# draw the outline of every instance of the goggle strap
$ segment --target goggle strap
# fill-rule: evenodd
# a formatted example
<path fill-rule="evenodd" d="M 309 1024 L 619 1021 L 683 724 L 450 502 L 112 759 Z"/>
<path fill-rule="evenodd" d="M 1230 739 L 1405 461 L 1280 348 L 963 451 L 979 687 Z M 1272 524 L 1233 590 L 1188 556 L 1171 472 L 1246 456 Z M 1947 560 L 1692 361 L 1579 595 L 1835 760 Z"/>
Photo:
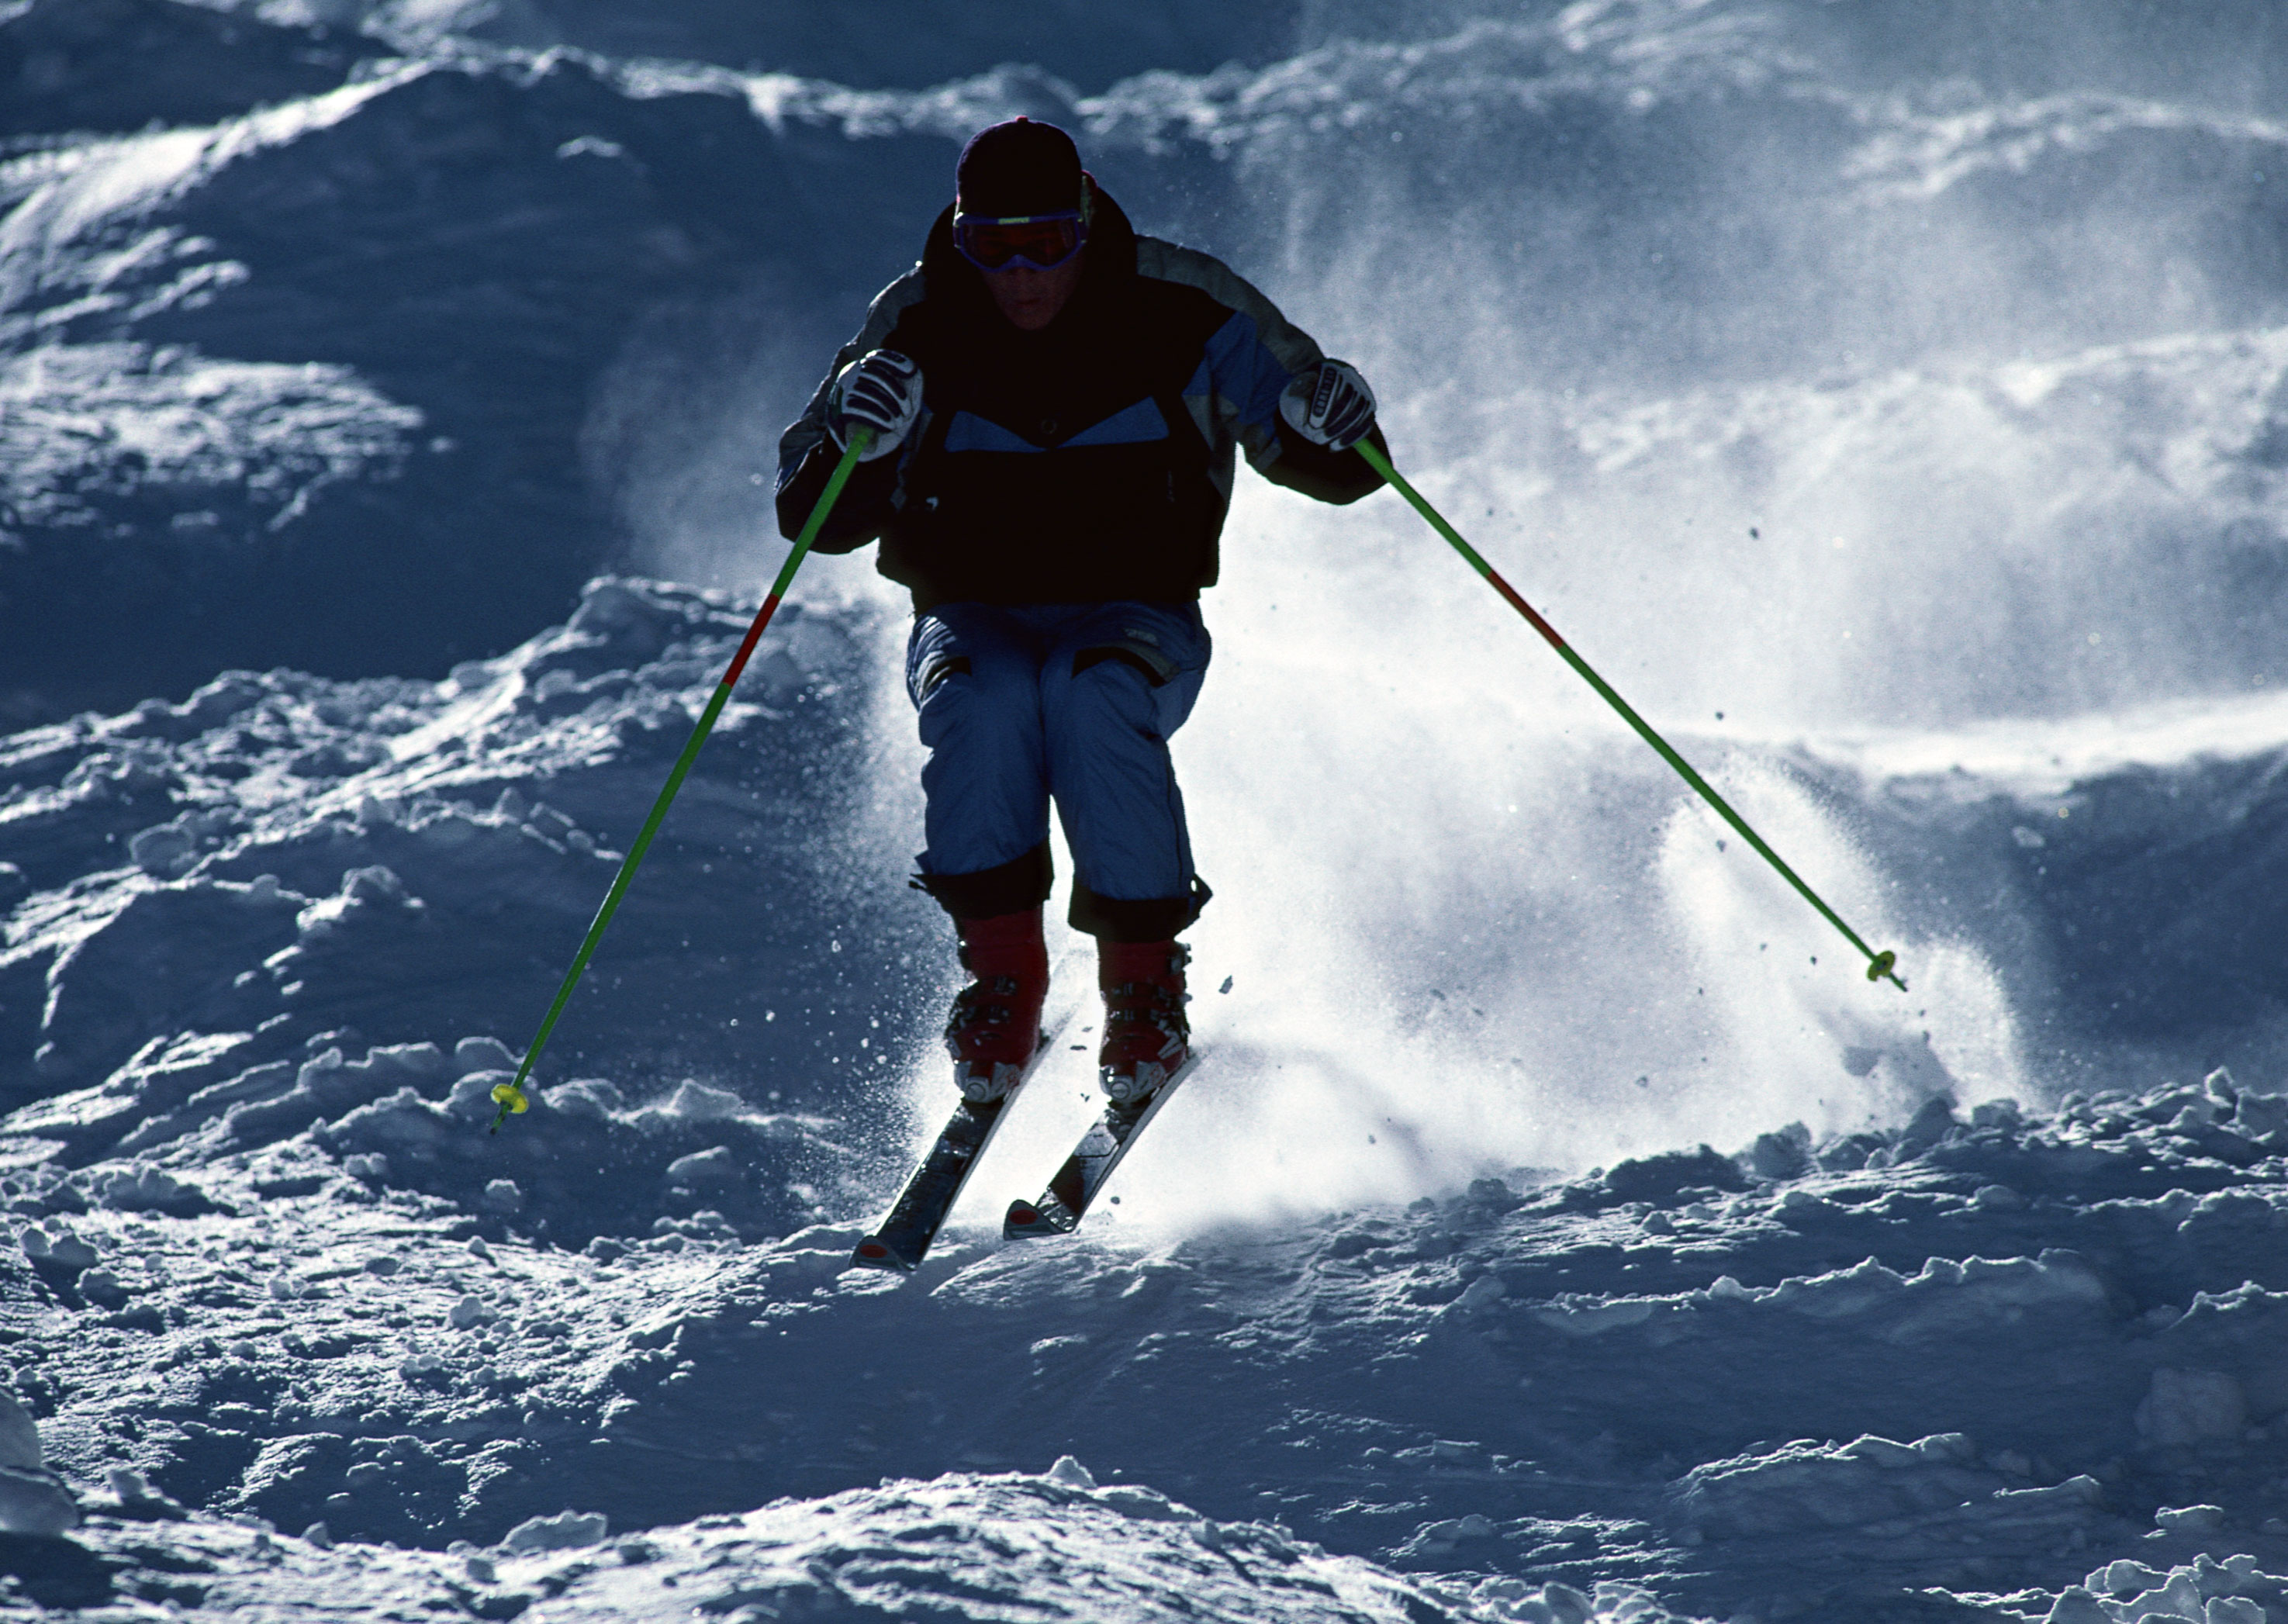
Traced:
<path fill-rule="evenodd" d="M 953 222 L 956 230 L 976 225 L 1020 225 L 1074 219 L 1084 229 L 1092 222 L 1095 186 L 1092 176 L 1084 171 L 1077 208 L 1035 215 L 997 217 L 982 217 L 957 210 Z"/>
<path fill-rule="evenodd" d="M 1003 226 L 1069 222 L 1086 225 L 1089 212 L 1084 209 L 1061 210 L 1037 215 L 1014 216 L 983 216 L 967 213 L 957 213 L 953 223 L 956 229 L 970 229 L 981 226 Z"/>

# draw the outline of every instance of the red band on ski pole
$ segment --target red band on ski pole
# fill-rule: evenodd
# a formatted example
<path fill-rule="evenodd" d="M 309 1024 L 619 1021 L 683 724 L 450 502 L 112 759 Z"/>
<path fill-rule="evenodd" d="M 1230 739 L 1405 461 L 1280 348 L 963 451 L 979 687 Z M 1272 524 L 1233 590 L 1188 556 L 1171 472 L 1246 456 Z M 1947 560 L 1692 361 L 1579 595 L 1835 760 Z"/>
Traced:
<path fill-rule="evenodd" d="M 1557 650 L 1563 653 L 1568 646 L 1551 624 L 1540 614 L 1497 572 L 1488 566 L 1483 572 L 1485 577 L 1507 601 Z"/>
<path fill-rule="evenodd" d="M 774 590 L 767 598 L 720 681 L 720 685 L 727 688 L 735 686 L 750 658 L 781 601 L 779 593 Z"/>

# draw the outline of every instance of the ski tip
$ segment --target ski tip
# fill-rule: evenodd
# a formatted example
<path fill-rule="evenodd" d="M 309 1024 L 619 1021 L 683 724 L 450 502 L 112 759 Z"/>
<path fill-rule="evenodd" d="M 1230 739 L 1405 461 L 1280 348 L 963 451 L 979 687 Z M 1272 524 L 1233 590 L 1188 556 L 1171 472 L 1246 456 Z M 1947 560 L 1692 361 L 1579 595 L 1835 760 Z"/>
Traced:
<path fill-rule="evenodd" d="M 886 1269 L 909 1273 L 915 1265 L 901 1256 L 878 1237 L 869 1236 L 859 1243 L 854 1252 L 852 1261 L 854 1266 Z"/>
<path fill-rule="evenodd" d="M 1003 1231 L 1004 1240 L 1010 1240 L 1055 1236 L 1068 1232 L 1072 1226 L 1071 1221 L 1059 1222 L 1066 1216 L 1061 1208 L 1053 1216 L 1034 1202 L 1019 1200 L 1012 1203 L 1005 1215 Z"/>

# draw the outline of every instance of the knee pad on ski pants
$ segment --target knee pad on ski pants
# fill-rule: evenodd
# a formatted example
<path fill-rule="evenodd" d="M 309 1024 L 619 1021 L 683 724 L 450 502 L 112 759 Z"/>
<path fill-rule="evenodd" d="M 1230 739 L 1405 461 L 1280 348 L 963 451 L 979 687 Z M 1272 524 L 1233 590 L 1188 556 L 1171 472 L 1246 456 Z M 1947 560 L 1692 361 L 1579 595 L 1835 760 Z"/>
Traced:
<path fill-rule="evenodd" d="M 1147 896 L 1183 891 L 1190 879 L 1188 845 L 1165 741 L 1188 717 L 1199 693 L 1212 646 L 1196 605 L 1113 604 L 1088 606 L 944 605 L 918 616 L 908 652 L 907 683 L 930 757 L 922 774 L 928 804 L 925 872 L 957 874 L 991 867 L 1021 856 L 1046 837 L 1049 793 L 1053 788 L 1084 879 L 1108 895 Z"/>

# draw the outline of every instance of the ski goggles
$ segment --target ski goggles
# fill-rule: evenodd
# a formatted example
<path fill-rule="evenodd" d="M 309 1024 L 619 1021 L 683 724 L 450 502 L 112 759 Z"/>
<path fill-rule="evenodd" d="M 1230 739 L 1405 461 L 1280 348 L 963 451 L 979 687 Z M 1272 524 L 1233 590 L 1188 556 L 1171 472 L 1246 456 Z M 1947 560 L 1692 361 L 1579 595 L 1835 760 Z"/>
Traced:
<path fill-rule="evenodd" d="M 957 213 L 952 226 L 954 244 L 963 256 L 981 271 L 995 273 L 1020 266 L 1041 270 L 1054 269 L 1070 260 L 1087 242 L 1087 224 L 1083 210 L 1071 210 L 1039 215 L 996 217 Z"/>

